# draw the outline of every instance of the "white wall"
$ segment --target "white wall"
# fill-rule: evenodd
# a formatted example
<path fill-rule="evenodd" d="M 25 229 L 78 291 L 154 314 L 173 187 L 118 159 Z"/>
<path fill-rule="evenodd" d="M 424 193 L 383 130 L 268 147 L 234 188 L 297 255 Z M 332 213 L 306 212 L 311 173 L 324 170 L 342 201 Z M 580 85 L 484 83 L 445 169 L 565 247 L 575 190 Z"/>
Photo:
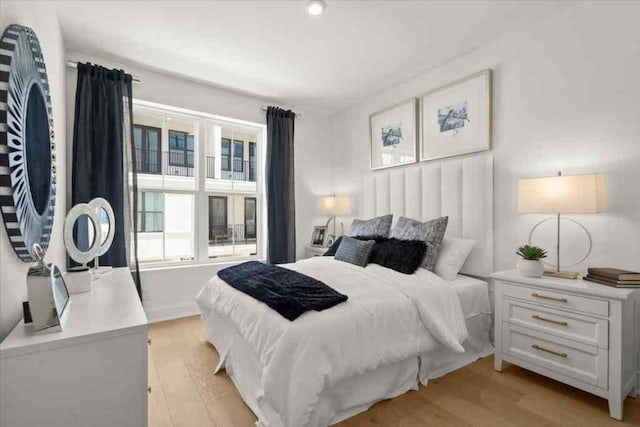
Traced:
<path fill-rule="evenodd" d="M 364 174 L 368 174 L 369 138 L 368 117 L 371 113 L 486 68 L 494 69 L 493 110 L 494 204 L 496 270 L 510 268 L 516 264 L 515 247 L 526 242 L 532 225 L 545 216 L 516 214 L 517 182 L 519 178 L 554 175 L 560 169 L 565 174 L 607 173 L 609 212 L 597 215 L 574 215 L 570 217 L 581 221 L 592 232 L 594 247 L 589 259 L 573 269 L 584 271 L 589 266 L 615 266 L 638 270 L 640 265 L 640 119 L 640 33 L 638 26 L 640 3 L 621 3 L 603 2 L 598 4 L 587 3 L 575 6 L 410 80 L 380 93 L 344 112 L 331 116 L 335 193 L 356 195 L 356 207 L 361 203 L 360 193 Z M 563 238 L 566 250 L 562 252 L 564 260 L 575 259 L 579 250 L 583 250 L 585 240 L 574 227 L 567 226 Z M 547 248 L 554 248 L 552 222 L 542 242 Z"/>
<path fill-rule="evenodd" d="M 56 143 L 57 165 L 57 200 L 52 237 L 46 259 L 63 267 L 66 265 L 62 234 L 66 202 L 66 169 L 65 165 L 66 131 L 64 43 L 55 11 L 51 5 L 40 2 L 18 2 L 2 0 L 0 4 L 0 28 L 3 32 L 9 24 L 18 24 L 30 27 L 37 33 L 44 55 L 50 86 Z M 26 275 L 29 264 L 19 261 L 8 241 L 4 225 L 0 225 L 0 339 L 1 341 L 22 318 L 22 302 L 26 300 Z"/>
<path fill-rule="evenodd" d="M 104 66 L 121 68 L 141 78 L 141 84 L 134 84 L 134 98 L 197 111 L 260 123 L 266 123 L 265 113 L 260 106 L 271 101 L 229 91 L 128 64 L 75 52 L 67 52 L 68 59 L 96 63 Z M 304 252 L 304 245 L 308 243 L 313 223 L 323 224 L 323 218 L 317 218 L 318 213 L 316 197 L 329 192 L 331 155 L 330 144 L 329 121 L 327 116 L 310 111 L 304 111 L 304 117 L 295 121 L 296 223 L 297 237 L 297 253 L 300 258 Z M 194 300 L 197 292 L 218 269 L 215 265 L 199 267 L 173 268 L 142 272 L 144 306 L 151 321 L 171 317 L 175 315 L 196 312 Z M 76 75 L 75 69 L 67 69 L 67 127 L 69 135 L 68 145 L 69 149 L 68 161 L 71 165 L 71 155 Z M 68 174 L 69 187 L 71 183 L 71 170 Z"/>

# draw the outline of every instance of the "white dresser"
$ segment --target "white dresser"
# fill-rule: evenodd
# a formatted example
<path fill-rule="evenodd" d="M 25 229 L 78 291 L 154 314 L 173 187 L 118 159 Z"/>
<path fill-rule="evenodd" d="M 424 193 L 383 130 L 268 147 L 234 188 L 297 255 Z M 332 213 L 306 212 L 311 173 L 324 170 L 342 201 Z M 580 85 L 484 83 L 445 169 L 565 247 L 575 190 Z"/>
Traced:
<path fill-rule="evenodd" d="M 639 297 L 640 289 L 621 289 L 584 281 L 545 277 L 539 278 L 527 278 L 520 276 L 516 269 L 492 274 L 495 281 L 495 369 L 501 372 L 503 360 L 509 362 L 599 396 L 608 399 L 611 417 L 621 420 L 623 416 L 623 400 L 628 395 L 635 395 L 640 388 L 640 362 L 638 351 L 640 336 L 639 314 L 640 306 Z"/>
<path fill-rule="evenodd" d="M 147 427 L 147 320 L 128 269 L 115 269 L 94 284 L 93 292 L 71 295 L 69 318 L 62 333 L 35 334 L 32 325 L 18 324 L 0 345 L 0 425 L 4 427 L 40 426 L 91 427 Z"/>

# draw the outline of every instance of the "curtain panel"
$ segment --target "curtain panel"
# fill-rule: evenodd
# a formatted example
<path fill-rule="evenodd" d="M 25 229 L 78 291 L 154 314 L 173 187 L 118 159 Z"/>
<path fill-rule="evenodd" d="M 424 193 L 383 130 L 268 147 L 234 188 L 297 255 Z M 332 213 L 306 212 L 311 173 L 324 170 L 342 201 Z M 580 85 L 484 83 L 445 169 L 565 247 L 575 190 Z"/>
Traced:
<path fill-rule="evenodd" d="M 132 139 L 132 77 L 121 70 L 112 70 L 96 65 L 78 63 L 74 125 L 72 171 L 72 204 L 85 203 L 96 197 L 102 197 L 111 204 L 115 215 L 115 231 L 112 247 L 99 259 L 100 265 L 110 265 L 114 267 L 124 267 L 129 265 L 129 260 L 133 259 L 133 276 L 139 293 L 141 292 L 137 257 L 137 241 L 136 234 L 137 226 L 136 209 L 137 197 L 129 197 L 137 194 L 137 178 L 135 174 L 135 152 Z M 129 188 L 128 173 L 133 172 L 133 189 Z M 133 245 L 129 241 L 130 234 L 134 237 Z M 133 246 L 133 257 L 128 253 Z"/>
<path fill-rule="evenodd" d="M 284 110 L 277 107 L 268 107 L 266 115 L 267 127 L 266 174 L 267 222 L 267 262 L 273 264 L 294 262 L 296 253 L 295 236 L 295 193 L 294 170 L 294 131 L 295 113 L 289 110 Z"/>

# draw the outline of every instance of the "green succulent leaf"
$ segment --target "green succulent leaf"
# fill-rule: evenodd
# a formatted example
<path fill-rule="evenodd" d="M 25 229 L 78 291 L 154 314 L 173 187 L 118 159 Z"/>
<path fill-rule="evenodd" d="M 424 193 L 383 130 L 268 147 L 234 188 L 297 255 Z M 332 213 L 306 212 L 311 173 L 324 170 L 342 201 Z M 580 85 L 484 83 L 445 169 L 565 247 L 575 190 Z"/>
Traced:
<path fill-rule="evenodd" d="M 539 260 L 547 257 L 547 251 L 537 246 L 526 245 L 522 245 L 524 246 L 519 247 L 516 254 L 526 260 Z"/>

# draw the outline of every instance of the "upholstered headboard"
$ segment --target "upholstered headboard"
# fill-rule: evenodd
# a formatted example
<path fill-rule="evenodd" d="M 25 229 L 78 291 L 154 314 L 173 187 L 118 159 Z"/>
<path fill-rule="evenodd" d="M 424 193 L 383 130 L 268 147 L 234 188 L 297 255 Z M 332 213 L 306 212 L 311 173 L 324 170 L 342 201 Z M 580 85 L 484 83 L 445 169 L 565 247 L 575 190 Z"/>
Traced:
<path fill-rule="evenodd" d="M 365 178 L 363 196 L 364 209 L 363 217 L 368 218 L 393 212 L 395 222 L 400 215 L 424 221 L 442 216 L 449 215 L 446 236 L 472 239 L 478 241 L 461 272 L 480 277 L 488 277 L 493 271 L 494 256 L 493 241 L 493 157 L 488 155 L 470 157 L 438 162 L 422 163 L 411 167 L 391 169 L 370 174 Z"/>

